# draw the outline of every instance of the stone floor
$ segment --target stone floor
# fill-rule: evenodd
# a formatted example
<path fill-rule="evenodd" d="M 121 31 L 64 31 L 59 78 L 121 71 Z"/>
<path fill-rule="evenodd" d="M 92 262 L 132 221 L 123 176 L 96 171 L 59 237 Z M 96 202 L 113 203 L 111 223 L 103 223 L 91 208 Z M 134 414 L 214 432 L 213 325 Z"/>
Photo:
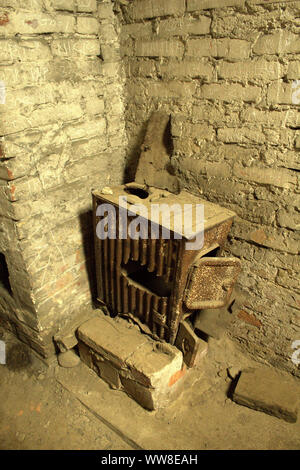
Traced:
<path fill-rule="evenodd" d="M 119 450 L 142 449 L 152 450 L 165 449 L 171 450 L 188 449 L 300 449 L 300 417 L 295 425 L 236 404 L 227 396 L 231 381 L 228 375 L 228 367 L 232 372 L 254 364 L 226 337 L 217 341 L 212 339 L 209 344 L 209 351 L 202 365 L 192 371 L 189 375 L 185 392 L 167 409 L 151 412 L 146 411 L 123 392 L 112 390 L 83 364 L 71 369 L 63 369 L 54 363 L 48 368 L 9 334 L 4 333 L 4 338 L 9 352 L 7 365 L 0 365 L 0 449 L 56 449 Z"/>

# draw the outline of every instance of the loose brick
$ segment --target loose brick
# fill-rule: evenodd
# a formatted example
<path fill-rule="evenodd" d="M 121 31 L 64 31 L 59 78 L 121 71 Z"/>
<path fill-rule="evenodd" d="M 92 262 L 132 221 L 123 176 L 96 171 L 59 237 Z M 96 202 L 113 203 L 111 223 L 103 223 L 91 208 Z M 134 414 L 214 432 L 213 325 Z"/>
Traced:
<path fill-rule="evenodd" d="M 299 399 L 300 393 L 299 386 L 292 378 L 281 375 L 269 368 L 262 367 L 255 369 L 250 369 L 242 371 L 233 395 L 233 400 L 237 403 L 248 407 L 277 417 L 291 423 L 296 422 L 299 403 Z"/>

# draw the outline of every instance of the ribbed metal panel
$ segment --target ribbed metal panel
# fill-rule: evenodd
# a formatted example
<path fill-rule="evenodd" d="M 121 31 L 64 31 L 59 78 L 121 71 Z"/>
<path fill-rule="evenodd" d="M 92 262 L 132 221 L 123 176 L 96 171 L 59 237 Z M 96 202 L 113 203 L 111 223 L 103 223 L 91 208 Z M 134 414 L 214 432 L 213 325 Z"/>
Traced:
<path fill-rule="evenodd" d="M 144 323 L 161 339 L 168 339 L 168 319 L 170 311 L 170 297 L 161 297 L 153 293 L 149 287 L 132 281 L 126 273 L 126 266 L 135 261 L 141 268 L 145 267 L 149 273 L 152 273 L 158 277 L 163 277 L 164 282 L 169 282 L 176 269 L 177 244 L 173 240 L 155 239 L 139 239 L 135 240 L 128 237 L 127 239 L 113 239 L 99 240 L 98 244 L 99 250 L 99 259 L 102 283 L 101 290 L 102 299 L 114 314 L 129 313 L 137 317 Z"/>

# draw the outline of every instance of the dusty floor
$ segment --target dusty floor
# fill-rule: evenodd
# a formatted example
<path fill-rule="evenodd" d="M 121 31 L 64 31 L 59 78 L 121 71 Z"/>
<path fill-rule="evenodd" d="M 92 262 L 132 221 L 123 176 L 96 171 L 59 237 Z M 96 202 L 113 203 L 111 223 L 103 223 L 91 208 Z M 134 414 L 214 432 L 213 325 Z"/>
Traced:
<path fill-rule="evenodd" d="M 127 450 L 132 448 L 100 421 L 58 383 L 55 378 L 53 366 L 48 369 L 35 355 L 28 353 L 28 349 L 23 347 L 22 343 L 16 341 L 12 336 L 5 333 L 5 339 L 7 343 L 7 366 L 0 365 L 0 449 L 66 449 L 86 449 L 90 450 L 99 449 Z"/>
<path fill-rule="evenodd" d="M 226 395 L 231 383 L 227 373 L 227 367 L 241 368 L 251 364 L 251 360 L 243 355 L 228 338 L 210 342 L 209 352 L 202 365 L 189 376 L 185 393 L 167 409 L 148 413 L 122 392 L 113 391 L 83 364 L 71 369 L 63 369 L 54 364 L 48 368 L 10 335 L 5 332 L 3 338 L 8 346 L 7 365 L 0 365 L 0 449 L 66 449 L 129 450 L 134 448 L 155 449 L 300 449 L 300 417 L 296 424 L 290 424 L 271 416 L 235 404 Z"/>

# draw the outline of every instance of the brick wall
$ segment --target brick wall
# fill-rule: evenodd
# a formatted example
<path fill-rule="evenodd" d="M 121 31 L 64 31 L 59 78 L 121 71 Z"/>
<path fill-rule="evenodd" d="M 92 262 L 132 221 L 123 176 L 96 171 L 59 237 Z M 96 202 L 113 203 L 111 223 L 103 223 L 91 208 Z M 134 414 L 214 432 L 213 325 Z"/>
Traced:
<path fill-rule="evenodd" d="M 190 191 L 236 211 L 237 216 L 226 251 L 244 261 L 239 283 L 241 307 L 231 335 L 257 358 L 300 375 L 290 358 L 292 341 L 300 338 L 299 257 L 299 110 L 300 2 L 282 2 L 251 0 L 85 0 L 2 0 L 0 10 L 0 134 L 0 263 L 4 253 L 9 272 L 11 291 L 0 281 L 0 317 L 24 340 L 45 356 L 54 352 L 52 337 L 60 328 L 72 321 L 91 300 L 94 284 L 90 189 L 121 183 L 126 158 L 129 179 L 133 178 L 137 158 L 149 116 L 153 110 L 161 108 L 171 113 L 174 144 L 173 162 L 182 182 Z M 126 78 L 126 108 L 123 93 Z M 124 78 L 121 58 L 127 74 Z"/>
<path fill-rule="evenodd" d="M 234 210 L 238 215 L 231 233 L 231 238 L 226 248 L 227 253 L 242 258 L 243 270 L 239 280 L 239 293 L 241 308 L 231 334 L 249 352 L 259 359 L 299 375 L 299 369 L 291 362 L 292 342 L 300 338 L 299 251 L 300 203 L 299 186 L 300 160 L 299 156 L 300 52 L 300 2 L 249 1 L 239 0 L 135 0 L 117 2 L 121 29 L 121 48 L 127 76 L 126 126 L 129 144 L 130 171 L 127 178 L 133 178 L 134 167 L 148 118 L 153 110 L 164 109 L 172 114 L 172 132 L 174 140 L 173 162 L 185 187 L 205 198 Z"/>
<path fill-rule="evenodd" d="M 59 328 L 79 315 L 84 305 L 90 303 L 93 290 L 93 248 L 91 210 L 91 189 L 116 184 L 122 181 L 126 138 L 124 128 L 123 97 L 123 82 L 119 52 L 118 28 L 110 0 L 98 3 L 94 0 L 2 0 L 0 10 L 0 106 L 1 120 L 0 127 L 1 143 L 0 166 L 0 253 L 5 254 L 11 288 L 11 292 L 0 283 L 0 307 L 1 323 L 6 322 L 25 341 L 45 356 L 54 352 L 52 337 Z"/>

